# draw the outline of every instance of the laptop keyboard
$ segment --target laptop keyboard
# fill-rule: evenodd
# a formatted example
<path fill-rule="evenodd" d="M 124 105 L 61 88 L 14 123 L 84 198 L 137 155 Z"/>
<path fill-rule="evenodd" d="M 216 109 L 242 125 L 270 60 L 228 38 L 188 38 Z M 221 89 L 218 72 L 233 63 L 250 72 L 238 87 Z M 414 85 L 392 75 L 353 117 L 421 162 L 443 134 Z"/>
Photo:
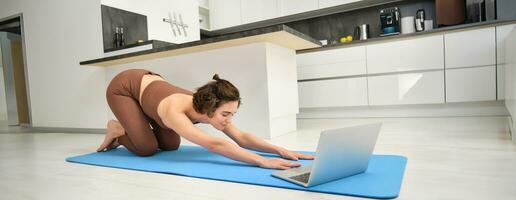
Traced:
<path fill-rule="evenodd" d="M 310 172 L 307 173 L 298 175 L 290 177 L 291 179 L 304 183 L 308 183 L 309 178 L 310 176 Z"/>

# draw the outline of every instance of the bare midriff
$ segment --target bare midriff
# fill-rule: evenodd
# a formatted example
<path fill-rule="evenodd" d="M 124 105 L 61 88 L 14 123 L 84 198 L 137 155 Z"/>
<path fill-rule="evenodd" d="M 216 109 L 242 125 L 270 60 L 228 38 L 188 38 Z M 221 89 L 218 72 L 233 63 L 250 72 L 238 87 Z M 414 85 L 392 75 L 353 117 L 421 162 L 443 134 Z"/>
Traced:
<path fill-rule="evenodd" d="M 157 75 L 147 74 L 142 77 L 140 88 L 139 97 L 140 105 L 142 105 L 141 100 L 141 99 L 143 92 L 149 84 L 155 81 L 165 81 L 161 76 Z"/>

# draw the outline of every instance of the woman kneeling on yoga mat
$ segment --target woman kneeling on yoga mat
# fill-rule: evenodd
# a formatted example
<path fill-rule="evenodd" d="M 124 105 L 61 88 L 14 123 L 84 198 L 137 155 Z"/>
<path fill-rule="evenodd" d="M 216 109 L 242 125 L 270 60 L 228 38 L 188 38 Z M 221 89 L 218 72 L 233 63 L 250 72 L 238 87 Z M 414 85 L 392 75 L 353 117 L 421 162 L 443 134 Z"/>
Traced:
<path fill-rule="evenodd" d="M 238 89 L 231 83 L 214 75 L 213 80 L 199 88 L 195 93 L 175 86 L 167 82 L 158 74 L 142 69 L 131 69 L 122 72 L 115 76 L 108 86 L 106 94 L 108 103 L 115 116 L 119 121 L 110 120 L 107 125 L 107 131 L 104 141 L 96 151 L 110 150 L 122 144 L 130 151 L 141 156 L 149 156 L 155 154 L 159 149 L 165 151 L 177 150 L 180 145 L 180 136 L 211 151 L 232 159 L 256 165 L 264 168 L 285 169 L 300 166 L 300 164 L 279 158 L 266 158 L 241 148 L 277 154 L 284 158 L 292 160 L 305 159 L 313 159 L 313 156 L 290 151 L 281 147 L 272 145 L 248 133 L 241 131 L 230 122 L 241 102 Z M 195 126 L 194 123 L 206 123 L 223 132 L 238 144 L 238 146 L 224 139 L 211 136 Z"/>

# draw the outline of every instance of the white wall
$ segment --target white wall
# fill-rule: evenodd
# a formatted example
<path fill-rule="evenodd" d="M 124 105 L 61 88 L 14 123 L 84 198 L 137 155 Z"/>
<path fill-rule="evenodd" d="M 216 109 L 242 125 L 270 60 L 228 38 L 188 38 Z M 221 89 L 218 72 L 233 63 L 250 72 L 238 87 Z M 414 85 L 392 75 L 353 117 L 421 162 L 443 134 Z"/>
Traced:
<path fill-rule="evenodd" d="M 182 43 L 192 41 L 200 40 L 199 21 L 199 15 L 198 10 L 199 2 L 192 0 L 154 0 L 150 1 L 134 0 L 101 0 L 101 4 L 133 12 L 147 16 L 148 30 L 149 39 L 153 39 L 175 43 Z M 169 23 L 163 22 L 163 18 L 168 18 L 168 12 L 175 12 L 182 15 L 183 22 L 188 25 L 187 32 L 187 37 L 180 35 L 174 36 L 171 27 Z"/>
<path fill-rule="evenodd" d="M 102 53 L 102 36 L 100 0 L 47 0 L 43 1 L 33 0 L 0 0 L 0 19 L 23 13 L 26 60 L 30 103 L 33 127 L 42 127 L 105 128 L 108 107 L 105 98 L 105 69 L 101 68 L 79 65 L 80 61 L 101 57 Z"/>

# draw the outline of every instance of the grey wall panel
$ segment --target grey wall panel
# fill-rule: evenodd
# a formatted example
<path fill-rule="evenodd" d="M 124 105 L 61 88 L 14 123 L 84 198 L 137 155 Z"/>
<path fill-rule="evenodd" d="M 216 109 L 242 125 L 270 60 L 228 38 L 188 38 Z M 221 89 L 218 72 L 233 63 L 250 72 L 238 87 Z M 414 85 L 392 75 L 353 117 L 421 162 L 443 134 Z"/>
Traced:
<path fill-rule="evenodd" d="M 516 19 L 516 1 L 514 0 L 497 0 L 497 13 L 498 19 L 502 20 L 515 19 Z"/>
<path fill-rule="evenodd" d="M 410 16 L 415 16 L 418 9 L 424 9 L 425 11 L 426 19 L 433 19 L 435 24 L 435 0 L 411 0 L 409 1 L 397 2 L 353 11 L 340 13 L 314 18 L 288 23 L 286 25 L 291 27 L 318 40 L 338 41 L 340 37 L 348 35 L 353 35 L 355 27 L 361 24 L 369 24 L 370 28 L 370 37 L 378 37 L 380 34 L 380 23 L 379 10 L 385 8 L 396 6 L 400 8 L 401 17 Z"/>

